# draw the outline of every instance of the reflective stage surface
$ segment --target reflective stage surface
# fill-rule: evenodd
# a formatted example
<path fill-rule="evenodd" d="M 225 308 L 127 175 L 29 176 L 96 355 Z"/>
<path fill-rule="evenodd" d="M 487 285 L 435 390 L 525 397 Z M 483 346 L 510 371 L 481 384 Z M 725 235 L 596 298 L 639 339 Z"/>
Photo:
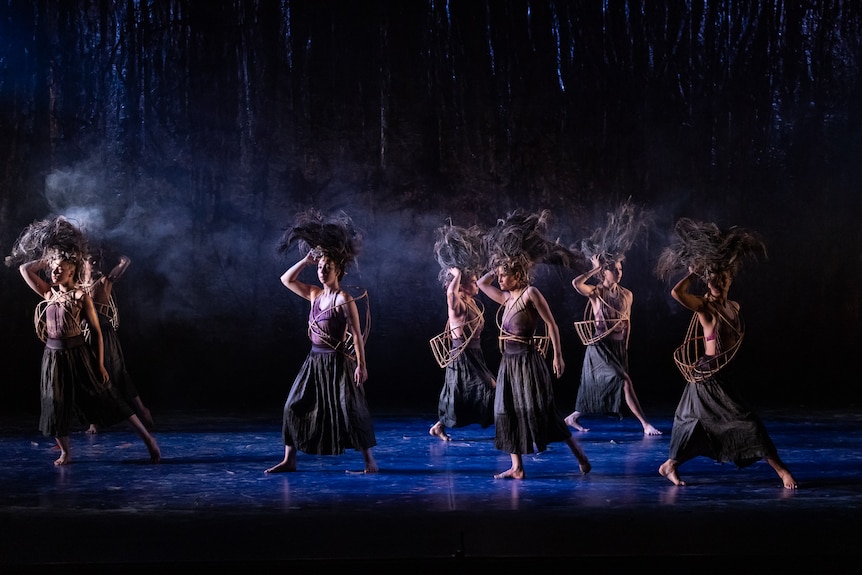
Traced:
<path fill-rule="evenodd" d="M 528 569 L 551 567 L 636 567 L 755 570 L 766 560 L 784 568 L 860 553 L 860 510 L 862 506 L 862 410 L 760 410 L 780 454 L 800 484 L 798 491 L 783 490 L 776 474 L 764 461 L 742 470 L 702 458 L 685 463 L 679 472 L 689 485 L 677 488 L 656 472 L 668 453 L 673 406 L 663 416 L 651 420 L 665 435 L 645 438 L 635 419 L 583 418 L 590 432 L 575 433 L 593 463 L 593 472 L 583 476 L 565 444 L 555 444 L 543 454 L 525 456 L 526 481 L 496 480 L 492 475 L 509 468 L 509 456 L 494 449 L 493 430 L 473 426 L 449 430 L 453 440 L 447 444 L 427 434 L 433 420 L 406 413 L 375 414 L 379 474 L 362 474 L 362 457 L 356 452 L 326 457 L 298 454 L 298 472 L 269 475 L 263 471 L 280 460 L 283 451 L 278 414 L 155 413 L 157 438 L 164 458 L 159 465 L 148 464 L 144 444 L 124 425 L 92 436 L 81 431 L 72 436 L 73 465 L 54 468 L 55 444 L 35 431 L 39 416 L 5 418 L 0 429 L 0 526 L 0 572 L 139 572 L 178 566 L 233 572 L 277 566 L 294 567 L 301 572 L 327 567 L 406 573 L 469 572 L 488 567 Z"/>

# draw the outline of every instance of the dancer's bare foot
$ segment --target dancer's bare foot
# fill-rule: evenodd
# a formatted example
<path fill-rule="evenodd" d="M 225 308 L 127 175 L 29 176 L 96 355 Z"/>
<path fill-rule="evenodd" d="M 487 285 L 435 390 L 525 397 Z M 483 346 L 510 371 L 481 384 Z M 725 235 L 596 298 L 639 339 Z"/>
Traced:
<path fill-rule="evenodd" d="M 86 429 L 86 433 L 91 434 L 97 434 L 99 430 L 98 431 L 98 427 L 94 424 L 90 424 L 87 430 Z"/>
<path fill-rule="evenodd" d="M 429 434 L 437 437 L 443 441 L 450 441 L 451 437 L 445 432 L 445 428 L 442 423 L 438 421 L 436 424 L 429 429 Z"/>
<path fill-rule="evenodd" d="M 365 467 L 362 471 L 350 470 L 346 470 L 346 474 L 354 475 L 375 474 L 379 472 L 378 466 L 375 460 L 372 458 L 367 460 L 366 458 Z"/>
<path fill-rule="evenodd" d="M 677 465 L 675 461 L 669 459 L 660 466 L 659 470 L 659 474 L 671 481 L 675 485 L 680 486 L 684 486 L 687 484 L 679 478 L 677 471 Z"/>
<path fill-rule="evenodd" d="M 378 472 L 379 470 L 377 463 L 370 449 L 363 449 L 361 450 L 365 464 L 365 468 L 364 472 L 367 474 L 373 474 Z"/>
<path fill-rule="evenodd" d="M 586 455 L 576 439 L 572 435 L 565 441 L 578 461 L 580 470 L 583 474 L 587 474 L 591 471 L 592 467 Z"/>
<path fill-rule="evenodd" d="M 566 425 L 575 429 L 582 432 L 586 432 L 590 430 L 582 426 L 579 422 L 580 413 L 576 411 L 564 418 Z"/>
<path fill-rule="evenodd" d="M 72 461 L 70 446 L 70 442 L 68 436 L 59 436 L 55 438 L 56 444 L 55 448 L 60 450 L 60 456 L 55 460 L 54 465 L 57 466 L 69 465 Z"/>
<path fill-rule="evenodd" d="M 272 467 L 265 470 L 265 473 L 270 474 L 274 473 L 291 472 L 296 472 L 296 464 L 295 460 L 291 462 L 291 461 L 284 460 L 276 465 Z"/>
<path fill-rule="evenodd" d="M 649 436 L 653 436 L 662 435 L 662 432 L 648 423 L 643 426 L 644 434 Z"/>
<path fill-rule="evenodd" d="M 504 472 L 494 475 L 494 479 L 516 479 L 521 480 L 525 479 L 525 473 L 523 469 L 510 468 L 510 469 Z"/>
<path fill-rule="evenodd" d="M 783 462 L 777 455 L 764 457 L 765 459 L 770 466 L 774 469 L 782 480 L 785 489 L 798 489 L 798 484 L 790 472 Z"/>
<path fill-rule="evenodd" d="M 778 471 L 778 476 L 782 479 L 784 488 L 787 489 L 798 489 L 798 484 L 791 474 L 788 469 L 783 469 L 785 470 Z"/>
<path fill-rule="evenodd" d="M 285 448 L 283 460 L 278 464 L 265 470 L 265 473 L 271 473 L 294 472 L 297 470 L 296 460 L 296 454 L 297 454 L 295 446 L 289 445 L 285 445 Z"/>

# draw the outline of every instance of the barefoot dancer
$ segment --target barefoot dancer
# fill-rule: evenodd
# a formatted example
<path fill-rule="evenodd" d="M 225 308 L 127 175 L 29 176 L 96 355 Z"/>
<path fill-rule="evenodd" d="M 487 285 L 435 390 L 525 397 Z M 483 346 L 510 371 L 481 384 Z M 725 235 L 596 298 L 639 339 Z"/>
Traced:
<path fill-rule="evenodd" d="M 18 239 L 15 251 L 20 255 L 35 251 L 44 255 L 20 265 L 19 270 L 26 283 L 44 299 L 38 310 L 37 332 L 45 341 L 41 372 L 41 406 L 40 431 L 47 436 L 54 436 L 61 453 L 54 465 L 66 465 L 72 462 L 69 435 L 73 418 L 78 415 L 82 421 L 107 426 L 126 420 L 144 441 L 152 462 L 160 461 L 160 450 L 155 440 L 129 406 L 117 396 L 108 383 L 109 377 L 104 365 L 104 353 L 99 325 L 92 299 L 78 286 L 83 260 L 84 241 L 81 232 L 63 217 L 38 222 L 29 225 Z M 94 333 L 93 349 L 85 342 L 81 326 L 83 318 L 89 322 Z M 50 284 L 41 278 L 42 270 L 49 274 Z"/>
<path fill-rule="evenodd" d="M 113 294 L 113 286 L 123 275 L 131 263 L 130 258 L 124 255 L 119 256 L 117 263 L 106 276 L 102 271 L 103 251 L 90 246 L 89 253 L 85 261 L 83 281 L 81 285 L 92 299 L 97 313 L 102 334 L 106 368 L 110 376 L 110 381 L 120 396 L 126 400 L 146 426 L 152 429 L 153 423 L 150 411 L 143 403 L 131 376 L 127 370 L 123 351 L 117 333 L 119 325 Z M 91 423 L 88 433 L 98 433 L 97 426 Z M 91 346 L 93 332 L 89 329 L 85 333 Z"/>
<path fill-rule="evenodd" d="M 449 224 L 438 229 L 438 237 L 435 247 L 436 258 L 441 267 L 439 277 L 446 291 L 448 314 L 446 330 L 432 341 L 432 349 L 438 353 L 435 343 L 439 343 L 438 361 L 445 370 L 444 384 L 439 395 L 438 408 L 438 421 L 429 429 L 429 434 L 444 441 L 451 440 L 445 428 L 463 427 L 472 424 L 479 424 L 483 429 L 493 425 L 494 375 L 487 366 L 480 343 L 484 322 L 483 309 L 475 297 L 479 293 L 476 270 L 482 265 L 482 231 L 475 227 L 466 229 Z"/>
<path fill-rule="evenodd" d="M 624 397 L 627 406 L 640 423 L 646 436 L 662 435 L 646 418 L 635 391 L 628 367 L 628 347 L 631 325 L 632 292 L 619 284 L 626 252 L 637 238 L 638 234 L 647 229 L 649 215 L 635 210 L 630 202 L 625 202 L 615 214 L 610 214 L 607 226 L 596 231 L 591 238 L 582 242 L 582 252 L 591 259 L 592 269 L 574 278 L 572 285 L 578 293 L 588 298 L 587 316 L 592 318 L 575 324 L 586 347 L 575 408 L 565 419 L 566 424 L 582 432 L 589 431 L 578 420 L 584 414 L 600 414 L 621 417 L 621 401 Z M 589 281 L 595 277 L 599 279 L 597 284 Z"/>
<path fill-rule="evenodd" d="M 705 456 L 719 462 L 731 462 L 741 469 L 763 458 L 774 469 L 787 489 L 796 489 L 798 484 L 781 459 L 759 416 L 746 404 L 730 371 L 732 360 L 742 341 L 744 332 L 739 303 L 728 298 L 728 292 L 743 257 L 766 253 L 763 243 L 753 234 L 737 227 L 723 232 L 715 225 L 684 218 L 676 223 L 677 242 L 663 251 L 657 270 L 660 277 L 666 278 L 670 272 L 682 267 L 689 271 L 671 290 L 672 297 L 694 313 L 686 341 L 675 353 L 674 358 L 687 383 L 676 411 L 671 435 L 670 456 L 659 468 L 659 473 L 676 485 L 686 485 L 678 473 L 679 466 L 697 456 Z M 694 278 L 699 278 L 708 287 L 705 295 L 697 295 L 690 292 Z"/>
<path fill-rule="evenodd" d="M 286 231 L 278 247 L 280 252 L 286 252 L 296 241 L 305 256 L 281 275 L 281 281 L 287 288 L 310 302 L 309 331 L 312 348 L 294 381 L 284 406 L 283 423 L 284 459 L 265 471 L 271 473 L 296 471 L 296 450 L 309 454 L 340 455 L 349 447 L 362 452 L 365 473 L 378 473 L 378 466 L 371 452 L 376 443 L 372 419 L 365 398 L 363 385 L 367 378 L 365 340 L 355 299 L 338 285 L 357 254 L 361 239 L 348 216 L 341 214 L 326 218 L 314 209 L 298 215 L 295 225 Z M 320 288 L 297 280 L 304 268 L 316 264 Z"/>
<path fill-rule="evenodd" d="M 478 282 L 480 290 L 500 305 L 500 336 L 503 352 L 498 372 L 495 399 L 495 447 L 511 454 L 511 467 L 494 478 L 525 479 L 522 454 L 544 451 L 550 442 L 565 442 L 577 459 L 580 471 L 585 474 L 591 470 L 591 464 L 556 409 L 550 372 L 544 356 L 537 345 L 535 335 L 539 320 L 545 323 L 552 348 L 554 376 L 561 377 L 565 367 L 560 345 L 559 330 L 545 298 L 537 288 L 531 285 L 529 273 L 533 265 L 540 262 L 551 263 L 556 256 L 571 257 L 571 252 L 544 240 L 542 236 L 550 213 L 546 210 L 540 214 L 526 215 L 519 211 L 512 213 L 486 236 L 493 271 L 486 273 Z M 500 289 L 492 285 L 495 275 Z"/>

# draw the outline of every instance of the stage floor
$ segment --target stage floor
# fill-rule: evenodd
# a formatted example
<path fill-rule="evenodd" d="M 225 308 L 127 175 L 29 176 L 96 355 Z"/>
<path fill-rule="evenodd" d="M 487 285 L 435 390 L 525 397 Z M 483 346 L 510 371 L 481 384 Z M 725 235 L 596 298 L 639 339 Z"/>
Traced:
<path fill-rule="evenodd" d="M 449 430 L 454 440 L 446 443 L 427 435 L 432 419 L 406 413 L 375 414 L 379 474 L 362 475 L 362 457 L 353 450 L 340 456 L 298 456 L 298 472 L 269 475 L 263 471 L 281 459 L 279 414 L 154 412 L 163 462 L 151 466 L 142 442 L 124 425 L 93 436 L 82 432 L 72 435 L 73 465 L 54 468 L 54 441 L 35 432 L 38 416 L 6 417 L 0 427 L 0 525 L 0 569 L 3 573 L 60 571 L 135 572 L 170 566 L 233 570 L 273 566 L 362 568 L 407 573 L 465 572 L 492 566 L 530 569 L 546 565 L 623 565 L 677 568 L 676 559 L 692 559 L 691 568 L 759 569 L 766 558 L 775 565 L 798 567 L 805 561 L 860 554 L 862 494 L 862 410 L 779 409 L 759 411 L 780 453 L 800 484 L 797 491 L 786 490 L 765 461 L 741 470 L 702 458 L 686 463 L 679 473 L 689 484 L 678 488 L 656 472 L 668 453 L 673 406 L 651 420 L 665 435 L 644 437 L 635 419 L 584 418 L 591 431 L 576 434 L 593 464 L 592 472 L 583 476 L 565 444 L 555 444 L 545 453 L 525 456 L 526 481 L 494 480 L 493 474 L 509 468 L 509 456 L 493 448 L 493 429 L 474 426 Z"/>

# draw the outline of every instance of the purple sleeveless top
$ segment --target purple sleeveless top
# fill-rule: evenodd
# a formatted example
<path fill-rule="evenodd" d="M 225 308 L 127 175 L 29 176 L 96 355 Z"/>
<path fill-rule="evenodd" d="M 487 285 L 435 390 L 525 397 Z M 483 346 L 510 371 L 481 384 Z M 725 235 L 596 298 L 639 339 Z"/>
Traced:
<path fill-rule="evenodd" d="M 322 351 L 331 351 L 345 340 L 347 325 L 346 305 L 337 305 L 325 310 L 321 311 L 320 306 L 321 297 L 317 297 L 312 303 L 309 315 L 309 334 L 314 349 Z"/>
<path fill-rule="evenodd" d="M 51 298 L 45 309 L 46 332 L 48 337 L 52 339 L 63 339 L 75 337 L 81 335 L 82 331 L 80 318 L 82 309 L 81 300 L 76 300 L 71 297 L 71 293 L 56 292 Z"/>
<path fill-rule="evenodd" d="M 524 301 L 520 299 L 512 303 L 512 307 L 506 310 L 502 324 L 502 335 L 507 336 L 514 336 L 517 340 L 507 339 L 505 342 L 505 352 L 517 353 L 534 347 L 532 341 L 538 322 L 538 314 L 534 307 L 526 305 Z"/>

